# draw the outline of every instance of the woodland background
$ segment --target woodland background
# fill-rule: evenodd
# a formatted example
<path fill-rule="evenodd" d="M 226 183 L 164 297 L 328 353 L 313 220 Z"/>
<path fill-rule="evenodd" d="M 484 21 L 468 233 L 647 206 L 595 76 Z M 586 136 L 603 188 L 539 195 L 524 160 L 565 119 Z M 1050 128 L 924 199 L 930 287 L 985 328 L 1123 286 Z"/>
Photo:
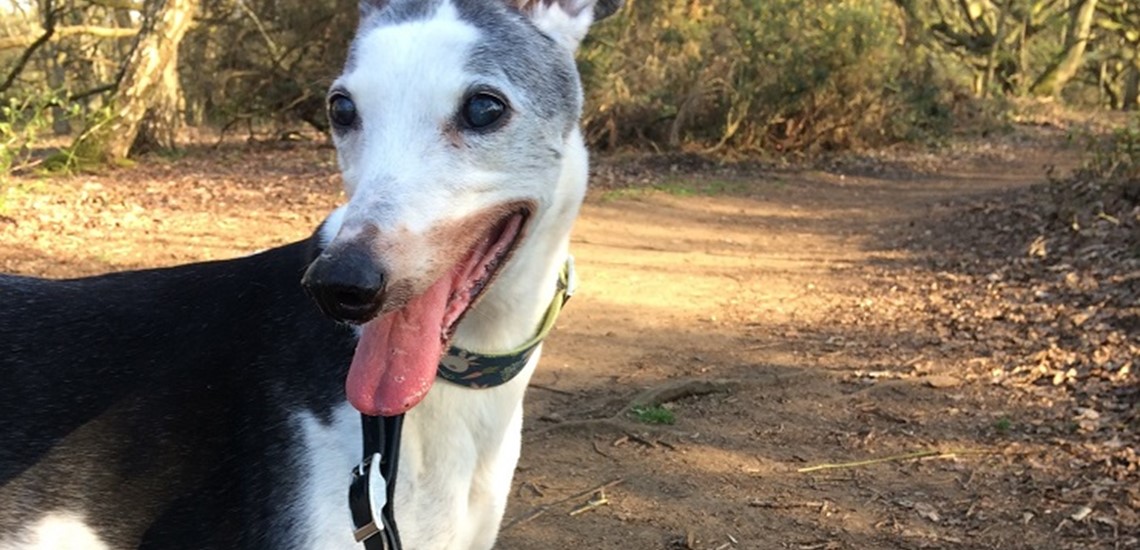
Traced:
<path fill-rule="evenodd" d="M 1027 97 L 1085 109 L 1134 110 L 1140 107 L 1140 3 L 1124 0 L 631 0 L 618 16 L 595 29 L 579 56 L 588 96 L 584 121 L 590 143 L 597 150 L 628 149 L 786 155 L 841 150 L 907 141 L 936 145 L 954 132 L 991 132 L 1009 123 Z M 312 129 L 325 132 L 324 97 L 327 86 L 340 69 L 357 18 L 356 0 L 1 0 L 0 11 L 0 167 L 8 170 L 43 161 L 49 168 L 125 158 L 130 152 L 177 149 L 183 127 L 282 136 Z M 53 158 L 32 161 L 31 151 L 46 136 L 67 136 L 72 145 Z"/>

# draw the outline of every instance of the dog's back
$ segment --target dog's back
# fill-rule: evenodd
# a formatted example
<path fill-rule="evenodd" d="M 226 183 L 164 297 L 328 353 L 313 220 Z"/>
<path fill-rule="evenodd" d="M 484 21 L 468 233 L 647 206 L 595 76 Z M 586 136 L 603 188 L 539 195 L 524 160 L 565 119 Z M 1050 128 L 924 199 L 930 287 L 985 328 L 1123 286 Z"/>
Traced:
<path fill-rule="evenodd" d="M 297 448 L 295 413 L 327 415 L 334 404 L 343 401 L 342 383 L 353 345 L 351 333 L 320 317 L 297 283 L 311 256 L 309 244 L 298 243 L 247 258 L 65 281 L 0 276 L 0 477 L 0 548 L 84 547 L 84 537 L 110 547 L 198 548 L 275 547 L 293 535 L 290 504 L 297 498 L 303 449 Z"/>

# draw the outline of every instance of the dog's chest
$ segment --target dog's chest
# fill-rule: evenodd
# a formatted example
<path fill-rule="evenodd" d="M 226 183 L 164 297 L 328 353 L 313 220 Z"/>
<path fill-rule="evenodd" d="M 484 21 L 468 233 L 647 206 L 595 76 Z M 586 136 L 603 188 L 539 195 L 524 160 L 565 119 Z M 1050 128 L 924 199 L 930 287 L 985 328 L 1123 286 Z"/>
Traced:
<path fill-rule="evenodd" d="M 471 401 L 444 394 L 469 391 L 438 383 L 429 398 L 407 414 L 401 447 L 400 466 L 395 505 L 396 517 L 404 547 L 436 550 L 489 548 L 493 545 L 505 507 L 520 446 L 521 402 L 515 399 L 514 410 L 503 410 L 492 390 L 483 396 L 495 406 L 487 411 L 476 405 L 463 412 L 450 410 L 457 402 L 472 405 Z M 303 547 L 321 550 L 357 549 L 346 499 L 352 468 L 361 460 L 360 415 L 346 403 L 335 408 L 331 416 L 323 420 L 306 411 L 293 416 L 300 435 L 302 452 L 297 463 L 301 481 L 296 499 L 289 508 L 292 521 L 302 526 Z M 496 427 L 491 432 L 480 428 L 484 425 Z"/>
<path fill-rule="evenodd" d="M 302 479 L 296 499 L 290 509 L 293 521 L 302 526 L 301 531 L 308 544 L 298 546 L 320 550 L 358 549 L 358 544 L 353 540 L 351 517 L 346 503 L 352 468 L 361 460 L 360 415 L 346 403 L 335 408 L 330 420 L 326 422 L 307 412 L 299 413 L 293 419 L 299 432 L 302 450 L 298 459 L 299 475 Z"/>

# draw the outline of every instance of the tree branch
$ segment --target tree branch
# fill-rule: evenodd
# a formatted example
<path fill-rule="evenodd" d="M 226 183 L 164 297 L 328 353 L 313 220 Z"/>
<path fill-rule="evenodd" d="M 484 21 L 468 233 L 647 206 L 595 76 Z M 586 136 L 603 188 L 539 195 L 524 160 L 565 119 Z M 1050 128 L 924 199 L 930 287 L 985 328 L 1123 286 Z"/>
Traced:
<path fill-rule="evenodd" d="M 88 25 L 79 25 L 77 26 L 67 26 L 54 28 L 51 34 L 47 34 L 47 29 L 43 29 L 43 33 L 38 36 L 31 34 L 16 36 L 11 36 L 0 38 L 0 51 L 22 47 L 30 46 L 43 39 L 43 35 L 48 35 L 49 40 L 54 37 L 62 37 L 80 35 L 85 35 L 103 38 L 129 38 L 135 36 L 139 29 L 94 26 Z"/>
<path fill-rule="evenodd" d="M 118 80 L 105 84 L 80 92 L 71 95 L 67 97 L 67 102 L 70 103 L 85 99 L 91 96 L 113 91 L 118 87 L 119 81 Z"/>
<path fill-rule="evenodd" d="M 34 53 L 51 39 L 54 33 L 58 15 L 61 13 L 63 8 L 55 9 L 53 5 L 53 0 L 45 0 L 44 19 L 44 33 L 37 39 L 32 42 L 19 58 L 5 79 L 3 83 L 0 83 L 0 93 L 8 90 L 14 83 L 27 64 Z"/>
<path fill-rule="evenodd" d="M 144 8 L 142 0 L 87 0 L 92 4 L 102 7 L 112 9 L 142 11 Z"/>

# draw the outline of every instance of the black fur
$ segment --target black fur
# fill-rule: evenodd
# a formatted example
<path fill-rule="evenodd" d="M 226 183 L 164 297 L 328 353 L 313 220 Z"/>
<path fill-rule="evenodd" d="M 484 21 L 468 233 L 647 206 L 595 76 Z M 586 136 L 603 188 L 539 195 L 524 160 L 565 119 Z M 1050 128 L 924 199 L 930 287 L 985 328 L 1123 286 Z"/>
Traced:
<path fill-rule="evenodd" d="M 296 502 L 300 451 L 291 413 L 306 410 L 326 419 L 333 405 L 344 402 L 343 386 L 355 341 L 351 331 L 322 317 L 300 286 L 301 275 L 315 254 L 316 237 L 245 258 L 58 281 L 0 275 L 0 544 L 51 510 L 77 512 L 114 548 L 291 548 L 295 533 L 287 503 Z"/>

